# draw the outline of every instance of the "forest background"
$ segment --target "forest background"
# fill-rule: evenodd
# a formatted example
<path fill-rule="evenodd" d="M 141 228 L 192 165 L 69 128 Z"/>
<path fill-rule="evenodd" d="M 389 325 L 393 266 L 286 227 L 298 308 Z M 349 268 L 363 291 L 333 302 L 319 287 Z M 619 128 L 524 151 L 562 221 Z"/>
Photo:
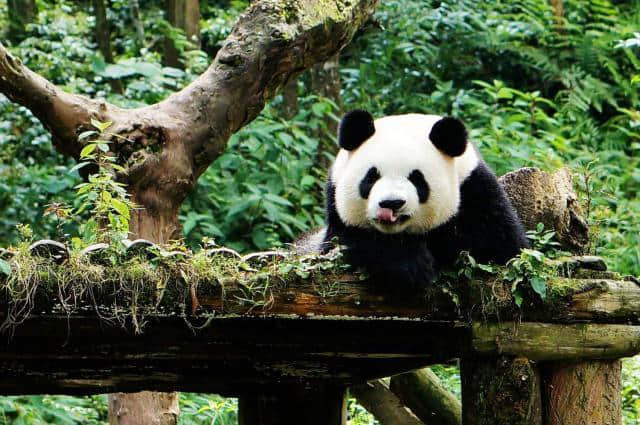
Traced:
<path fill-rule="evenodd" d="M 243 252 L 285 246 L 301 233 L 323 223 L 323 180 L 335 149 L 335 126 L 343 109 L 366 108 L 376 116 L 413 112 L 450 114 L 465 120 L 472 138 L 498 175 L 526 165 L 548 170 L 570 166 L 593 233 L 589 252 L 603 256 L 612 270 L 640 276 L 640 101 L 640 1 L 574 0 L 461 1 L 385 0 L 379 5 L 374 22 L 358 33 L 352 43 L 340 54 L 334 87 L 340 86 L 339 95 L 319 89 L 311 73 L 305 73 L 270 104 L 255 121 L 233 136 L 225 153 L 203 175 L 181 210 L 186 244 L 195 249 L 205 237 Z M 194 38 L 169 23 L 164 0 L 35 1 L 37 12 L 23 25 L 12 17 L 8 2 L 0 0 L 0 39 L 26 65 L 67 91 L 105 98 L 118 106 L 133 107 L 157 102 L 187 84 L 205 70 L 247 2 L 200 0 L 199 31 Z M 50 135 L 29 111 L 0 97 L 0 245 L 7 246 L 19 240 L 19 225 L 29 225 L 36 237 L 61 239 L 74 232 L 73 223 L 61 225 L 55 214 L 44 214 L 55 203 L 77 204 L 73 187 L 81 181 L 77 172 L 68 172 L 75 165 L 52 149 Z M 106 396 L 86 397 L 48 396 L 0 397 L 0 424 L 104 424 L 107 416 Z M 180 424 L 235 424 L 236 401 L 211 395 L 182 393 Z M 640 361 L 631 358 L 624 363 L 624 419 L 626 424 L 640 424 Z M 451 390 L 459 395 L 459 376 L 455 364 L 434 368 Z M 350 402 L 350 424 L 374 424 L 373 418 L 354 402 Z M 104 4 L 107 27 L 100 28 L 97 9 Z M 110 45 L 104 50 L 104 28 Z"/>

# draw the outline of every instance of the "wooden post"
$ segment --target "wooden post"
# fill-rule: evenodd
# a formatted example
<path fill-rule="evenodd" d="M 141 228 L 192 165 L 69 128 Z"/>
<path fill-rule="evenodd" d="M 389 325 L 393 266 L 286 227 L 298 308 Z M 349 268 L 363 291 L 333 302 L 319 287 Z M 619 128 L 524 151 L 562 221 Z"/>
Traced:
<path fill-rule="evenodd" d="M 310 388 L 294 386 L 289 388 L 281 388 L 275 389 L 271 392 L 259 395 L 247 395 L 239 397 L 238 425 L 245 425 L 346 425 L 346 391 L 345 387 L 325 386 Z"/>
<path fill-rule="evenodd" d="M 611 361 L 593 361 L 577 363 L 553 363 L 543 369 L 543 398 L 545 425 L 621 425 L 621 363 L 619 359 Z"/>
<path fill-rule="evenodd" d="M 540 374 L 535 365 L 526 358 L 501 357 L 466 358 L 461 361 L 462 393 L 462 407 L 463 425 L 542 425 L 542 417 L 540 381 Z"/>

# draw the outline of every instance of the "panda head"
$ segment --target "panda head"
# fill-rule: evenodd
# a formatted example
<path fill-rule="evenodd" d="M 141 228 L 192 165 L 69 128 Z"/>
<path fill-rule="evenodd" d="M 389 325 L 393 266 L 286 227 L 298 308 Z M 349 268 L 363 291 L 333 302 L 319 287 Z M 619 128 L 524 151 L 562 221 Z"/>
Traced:
<path fill-rule="evenodd" d="M 411 114 L 386 117 L 374 120 L 367 111 L 355 110 L 345 115 L 340 124 L 338 135 L 340 149 L 331 171 L 331 182 L 335 188 L 335 207 L 342 222 L 349 226 L 376 230 L 385 234 L 404 233 L 424 233 L 444 223 L 458 212 L 460 201 L 460 184 L 476 165 L 478 160 L 474 149 L 468 149 L 467 133 L 463 124 L 457 119 L 432 115 Z"/>

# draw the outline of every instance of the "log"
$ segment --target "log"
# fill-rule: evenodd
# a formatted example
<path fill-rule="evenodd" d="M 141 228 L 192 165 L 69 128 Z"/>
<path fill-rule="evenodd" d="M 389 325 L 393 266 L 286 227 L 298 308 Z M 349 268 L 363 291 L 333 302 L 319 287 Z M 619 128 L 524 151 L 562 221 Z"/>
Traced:
<path fill-rule="evenodd" d="M 379 380 L 356 386 L 350 388 L 350 392 L 366 410 L 372 414 L 381 425 L 425 425 L 388 387 L 382 380 Z"/>
<path fill-rule="evenodd" d="M 543 223 L 546 230 L 555 230 L 558 239 L 564 249 L 581 254 L 586 249 L 589 239 L 587 224 L 573 188 L 572 176 L 568 169 L 564 168 L 552 173 L 548 173 L 535 168 L 522 168 L 501 176 L 499 181 L 505 189 L 526 229 L 531 230 L 535 229 L 538 223 Z"/>
<path fill-rule="evenodd" d="M 390 389 L 403 403 L 411 409 L 422 422 L 429 425 L 460 425 L 462 421 L 461 402 L 441 384 L 439 379 L 430 369 L 426 368 L 420 370 L 398 375 L 391 378 Z"/>
<path fill-rule="evenodd" d="M 609 361 L 594 361 L 578 363 L 555 363 L 543 368 L 543 398 L 545 425 L 620 425 L 622 416 L 621 383 L 621 363 L 619 359 Z"/>
<path fill-rule="evenodd" d="M 144 334 L 133 334 L 115 323 L 109 323 L 92 316 L 34 317 L 16 328 L 11 341 L 0 343 L 0 394 L 86 394 L 110 392 L 167 391 L 213 392 L 232 396 L 269 393 L 274 383 L 284 385 L 328 385 L 345 387 L 443 362 L 457 356 L 471 336 L 468 328 L 450 323 L 407 320 L 340 318 L 256 317 L 213 317 L 209 321 L 173 316 L 148 316 Z"/>
<path fill-rule="evenodd" d="M 267 394 L 243 396 L 239 397 L 238 416 L 238 425 L 343 425 L 347 424 L 345 388 L 341 387 L 321 386 L 313 388 L 296 386 L 285 389 L 281 388 L 275 388 Z"/>
<path fill-rule="evenodd" d="M 587 324 L 557 324 L 522 322 L 505 322 L 490 324 L 473 324 L 473 334 L 472 347 L 475 352 L 482 355 L 490 355 L 501 354 L 525 357 L 532 360 L 545 361 L 593 359 L 613 359 L 635 355 L 640 352 L 640 326 Z"/>
<path fill-rule="evenodd" d="M 542 425 L 542 416 L 540 384 L 540 374 L 536 366 L 530 361 L 525 358 L 515 358 L 507 356 L 494 357 L 463 358 L 461 362 L 462 389 L 463 425 Z"/>

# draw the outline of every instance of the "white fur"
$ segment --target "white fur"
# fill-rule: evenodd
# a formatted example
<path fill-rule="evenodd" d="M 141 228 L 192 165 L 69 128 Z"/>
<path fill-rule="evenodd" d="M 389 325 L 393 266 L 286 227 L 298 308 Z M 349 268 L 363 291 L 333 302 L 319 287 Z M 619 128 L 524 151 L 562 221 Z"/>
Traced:
<path fill-rule="evenodd" d="M 477 165 L 480 159 L 473 147 L 469 145 L 464 154 L 455 158 L 449 156 L 438 150 L 428 138 L 432 126 L 443 117 L 434 115 L 409 114 L 385 117 L 375 120 L 375 133 L 354 151 L 340 150 L 332 168 L 331 177 L 336 189 L 335 196 L 337 213 L 345 224 L 366 228 L 373 228 L 386 233 L 406 232 L 423 233 L 444 223 L 458 211 L 460 200 L 460 185 Z M 407 201 L 398 213 L 411 216 L 409 220 L 401 224 L 385 225 L 378 223 L 375 219 L 381 200 L 402 199 Z M 382 177 L 373 186 L 368 199 L 361 199 L 358 186 L 369 169 L 375 165 Z M 415 187 L 407 178 L 414 169 L 420 170 L 429 186 L 430 192 L 427 201 L 421 204 Z"/>

